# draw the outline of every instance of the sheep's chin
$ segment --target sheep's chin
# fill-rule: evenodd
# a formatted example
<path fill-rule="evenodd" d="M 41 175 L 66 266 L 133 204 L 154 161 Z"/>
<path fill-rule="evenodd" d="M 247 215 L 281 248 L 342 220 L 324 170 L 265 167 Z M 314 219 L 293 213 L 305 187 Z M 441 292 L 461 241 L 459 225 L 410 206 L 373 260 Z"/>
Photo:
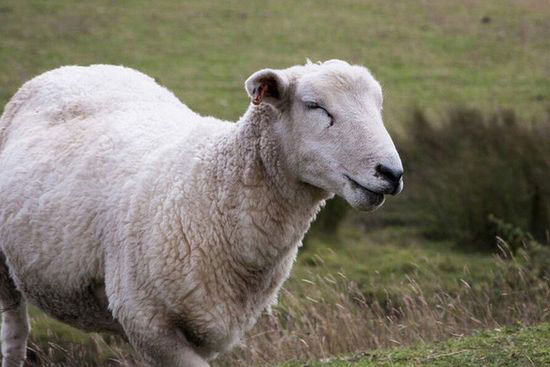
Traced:
<path fill-rule="evenodd" d="M 372 211 L 380 207 L 384 203 L 385 199 L 384 195 L 381 193 L 377 193 L 360 186 L 354 185 L 345 188 L 343 193 L 340 196 L 344 199 L 354 208 L 361 211 Z"/>
<path fill-rule="evenodd" d="M 362 194 L 356 195 L 352 198 L 344 197 L 344 198 L 351 206 L 357 210 L 364 211 L 373 211 L 380 207 L 384 203 L 385 199 L 383 194 L 379 194 L 370 192 L 364 192 Z"/>

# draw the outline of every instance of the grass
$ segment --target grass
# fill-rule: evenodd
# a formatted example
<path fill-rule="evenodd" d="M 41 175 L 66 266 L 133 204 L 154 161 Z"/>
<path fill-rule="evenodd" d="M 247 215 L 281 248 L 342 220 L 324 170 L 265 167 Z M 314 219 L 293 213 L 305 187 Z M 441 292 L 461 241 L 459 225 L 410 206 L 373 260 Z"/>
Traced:
<path fill-rule="evenodd" d="M 476 253 L 462 254 L 465 264 L 473 263 L 479 266 L 474 275 L 452 268 L 441 267 L 436 276 L 429 275 L 439 256 L 435 248 L 422 253 L 421 246 L 413 250 L 413 255 L 399 255 L 399 244 L 389 241 L 388 254 L 398 253 L 396 263 L 408 264 L 408 258 L 425 257 L 426 261 L 415 266 L 417 272 L 411 272 L 408 267 L 399 266 L 395 267 L 374 251 L 368 267 L 373 273 L 362 276 L 376 280 L 366 286 L 367 292 L 361 289 L 358 276 L 348 276 L 352 264 L 344 258 L 337 262 L 330 260 L 318 261 L 314 271 L 308 271 L 312 261 L 307 257 L 298 259 L 295 274 L 282 290 L 279 305 L 272 310 L 271 316 L 265 315 L 244 341 L 244 345 L 221 359 L 215 365 L 220 367 L 248 365 L 271 366 L 280 361 L 307 361 L 313 363 L 338 355 L 363 351 L 373 351 L 398 345 L 412 345 L 429 343 L 472 334 L 478 330 L 519 324 L 528 325 L 549 321 L 547 300 L 550 295 L 550 284 L 548 280 L 546 260 L 550 255 L 548 247 L 532 243 L 515 255 L 505 250 L 499 257 Z M 370 261 L 358 252 L 353 264 L 362 264 Z M 378 245 L 367 241 L 362 243 L 367 249 L 376 250 Z M 444 246 L 440 250 L 442 254 L 455 251 Z M 409 232 L 406 237 L 414 239 L 415 234 Z"/>
<path fill-rule="evenodd" d="M 245 345 L 215 363 L 219 367 L 248 365 L 267 366 L 273 361 L 322 359 L 337 354 L 381 348 L 395 345 L 433 341 L 470 333 L 477 329 L 500 326 L 519 321 L 528 324 L 548 319 L 543 306 L 550 295 L 550 287 L 544 282 L 522 274 L 525 266 L 521 264 L 516 267 L 487 253 L 464 252 L 456 248 L 449 242 L 426 240 L 418 228 L 390 227 L 374 230 L 365 235 L 347 220 L 337 233 L 330 238 L 318 236 L 310 237 L 305 249 L 298 258 L 291 277 L 281 293 L 279 305 L 273 309 L 272 316 L 264 315 L 244 341 Z M 40 366 L 68 366 L 131 365 L 132 353 L 126 344 L 118 338 L 84 333 L 48 318 L 38 310 L 31 308 L 32 329 L 30 345 L 33 351 L 31 361 L 40 361 Z M 513 284 L 527 294 L 502 299 L 501 293 L 514 293 Z M 535 296 L 529 292 L 540 287 Z M 494 307 L 492 303 L 498 303 L 502 308 Z"/>
<path fill-rule="evenodd" d="M 549 3 L 544 0 L 491 0 L 482 2 L 426 1 L 389 2 L 380 0 L 347 0 L 340 2 L 324 0 L 290 1 L 186 1 L 166 0 L 153 3 L 146 1 L 117 1 L 97 0 L 92 2 L 3 0 L 0 11 L 0 105 L 4 104 L 24 81 L 43 71 L 65 64 L 115 63 L 135 67 L 153 76 L 171 89 L 194 110 L 207 114 L 235 120 L 244 110 L 247 102 L 242 83 L 248 75 L 263 67 L 284 67 L 304 62 L 306 57 L 316 60 L 339 58 L 369 66 L 385 87 L 385 113 L 387 122 L 396 125 L 403 120 L 408 107 L 415 104 L 434 112 L 456 104 L 471 104 L 487 109 L 513 105 L 520 114 L 527 116 L 542 114 L 550 101 L 550 59 L 546 56 L 550 48 Z"/>
<path fill-rule="evenodd" d="M 442 343 L 428 344 L 419 344 L 407 347 L 387 349 L 369 352 L 357 353 L 348 356 L 337 358 L 330 358 L 324 361 L 303 363 L 290 363 L 281 365 L 287 367 L 408 367 L 424 366 L 451 367 L 475 367 L 479 366 L 492 367 L 541 366 L 550 365 L 550 324 L 546 323 L 534 327 L 522 328 L 518 326 L 501 328 L 490 331 L 483 331 L 468 337 L 454 338 Z"/>
<path fill-rule="evenodd" d="M 547 0 L 423 1 L 344 0 L 268 1 L 124 1 L 100 0 L 85 2 L 26 0 L 3 0 L 0 6 L 0 107 L 4 105 L 23 82 L 38 74 L 64 64 L 123 63 L 153 76 L 199 113 L 235 120 L 248 104 L 242 82 L 256 70 L 266 67 L 285 67 L 305 61 L 306 56 L 315 61 L 338 58 L 369 66 L 385 89 L 385 120 L 395 131 L 407 124 L 409 107 L 418 106 L 432 116 L 456 105 L 474 106 L 486 111 L 512 106 L 523 120 L 543 115 L 550 102 L 550 4 Z M 219 366 L 272 365 L 287 360 L 309 360 L 296 366 L 491 365 L 548 365 L 548 324 L 523 330 L 504 327 L 518 322 L 524 325 L 547 321 L 550 290 L 547 280 L 532 274 L 528 264 L 532 257 L 501 260 L 485 253 L 459 251 L 451 242 L 423 238 L 419 228 L 393 226 L 366 232 L 347 222 L 336 234 L 319 233 L 310 236 L 272 316 L 264 316 L 245 341 L 246 345 L 215 363 Z M 120 339 L 79 332 L 31 309 L 32 325 L 29 366 L 118 366 L 132 364 L 132 354 Z M 473 333 L 477 329 L 497 327 L 501 330 L 435 344 L 431 342 Z M 338 360 L 331 355 L 369 350 Z M 400 344 L 399 349 L 385 349 Z"/>
<path fill-rule="evenodd" d="M 326 237 L 321 233 L 310 236 L 306 243 L 306 249 L 299 257 L 288 284 L 295 290 L 300 288 L 299 284 L 305 279 L 315 276 L 340 273 L 356 283 L 362 293 L 374 298 L 399 297 L 411 291 L 410 282 L 412 278 L 423 286 L 424 292 L 432 293 L 443 287 L 447 292 L 462 287 L 464 282 L 474 284 L 487 279 L 487 277 L 495 267 L 493 256 L 486 253 L 459 250 L 452 241 L 429 240 L 422 235 L 422 229 L 418 227 L 388 226 L 365 231 L 347 222 L 339 230 L 335 237 Z"/>
<path fill-rule="evenodd" d="M 74 366 L 82 367 L 105 366 L 120 366 L 127 361 L 131 360 L 131 350 L 127 344 L 117 337 L 92 333 L 86 333 L 55 320 L 47 316 L 35 307 L 29 306 L 29 313 L 31 324 L 31 333 L 28 344 L 29 349 L 27 365 L 34 366 Z"/>

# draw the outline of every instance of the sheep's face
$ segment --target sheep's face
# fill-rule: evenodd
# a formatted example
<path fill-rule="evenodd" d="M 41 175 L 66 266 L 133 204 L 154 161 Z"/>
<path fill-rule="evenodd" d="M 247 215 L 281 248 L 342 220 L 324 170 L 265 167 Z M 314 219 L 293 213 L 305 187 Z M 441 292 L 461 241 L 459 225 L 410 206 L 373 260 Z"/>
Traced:
<path fill-rule="evenodd" d="M 401 160 L 390 137 L 383 124 L 381 112 L 382 108 L 382 92 L 379 84 L 366 69 L 360 66 L 352 66 L 344 62 L 335 60 L 320 64 L 310 64 L 279 71 L 263 70 L 255 74 L 245 84 L 255 104 L 264 101 L 273 105 L 280 113 L 281 118 L 275 125 L 289 169 L 294 177 L 298 180 L 343 197 L 350 205 L 361 210 L 373 210 L 383 203 L 385 194 L 397 195 L 403 188 Z"/>

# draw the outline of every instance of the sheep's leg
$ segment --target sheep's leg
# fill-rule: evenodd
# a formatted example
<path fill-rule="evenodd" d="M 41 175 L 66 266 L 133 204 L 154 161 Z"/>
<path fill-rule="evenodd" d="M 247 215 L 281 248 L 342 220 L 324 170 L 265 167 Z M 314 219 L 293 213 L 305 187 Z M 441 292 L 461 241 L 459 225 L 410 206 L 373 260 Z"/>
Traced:
<path fill-rule="evenodd" d="M 189 344 L 181 332 L 172 326 L 153 318 L 147 322 L 147 325 L 140 325 L 135 318 L 122 323 L 126 334 L 130 343 L 141 356 L 150 366 L 159 367 L 209 367 L 209 364 L 190 347 Z"/>
<path fill-rule="evenodd" d="M 148 364 L 152 367 L 210 367 L 207 362 L 188 346 L 174 343 L 173 338 L 168 338 L 164 333 L 161 335 L 152 335 L 133 337 L 129 337 L 129 341 L 135 349 Z M 152 338 L 156 338 L 154 341 Z"/>
<path fill-rule="evenodd" d="M 5 262 L 5 258 L 2 252 L 0 252 L 0 306 L 2 310 L 1 344 L 2 358 L 2 367 L 21 367 L 26 357 L 26 345 L 29 332 L 29 328 L 26 309 L 26 304 L 22 297 L 21 293 L 17 290 L 13 281 L 9 274 L 8 268 Z"/>
<path fill-rule="evenodd" d="M 29 332 L 29 328 L 27 319 L 26 304 L 22 299 L 17 306 L 3 311 L 1 337 L 2 346 L 1 347 L 3 357 L 2 360 L 2 367 L 18 367 L 23 366 L 23 363 L 26 357 L 26 349 L 27 339 Z"/>

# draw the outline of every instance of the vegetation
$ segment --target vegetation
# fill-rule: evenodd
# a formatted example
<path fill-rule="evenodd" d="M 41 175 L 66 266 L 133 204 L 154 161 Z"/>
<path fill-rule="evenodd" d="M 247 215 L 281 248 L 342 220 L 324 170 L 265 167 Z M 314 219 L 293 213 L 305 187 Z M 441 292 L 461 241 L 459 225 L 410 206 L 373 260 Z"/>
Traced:
<path fill-rule="evenodd" d="M 285 288 L 278 307 L 274 309 L 271 317 L 266 316 L 252 332 L 243 348 L 224 358 L 218 365 L 243 365 L 269 366 L 274 361 L 312 361 L 325 359 L 335 355 L 357 352 L 368 352 L 397 345 L 407 345 L 439 341 L 454 337 L 468 335 L 477 330 L 517 324 L 528 325 L 548 321 L 547 302 L 550 292 L 550 284 L 546 273 L 539 271 L 545 268 L 550 257 L 550 248 L 534 242 L 525 243 L 516 256 L 511 252 L 507 243 L 501 240 L 501 255 L 483 258 L 485 265 L 476 270 L 476 276 L 471 276 L 467 264 L 459 276 L 457 269 L 443 267 L 438 271 L 439 277 L 426 276 L 422 273 L 430 271 L 429 262 L 438 258 L 434 256 L 421 265 L 414 263 L 418 268 L 418 273 L 410 272 L 407 267 L 379 274 L 380 283 L 391 280 L 392 285 L 401 283 L 402 287 L 398 292 L 391 288 L 376 294 L 365 293 L 352 278 L 348 278 L 343 272 L 346 268 L 334 272 L 317 265 L 314 271 L 300 273 L 304 268 L 303 260 L 299 258 L 298 275 Z M 379 266 L 373 265 L 371 269 L 383 269 L 382 261 Z M 372 249 L 381 245 L 371 244 Z"/>
<path fill-rule="evenodd" d="M 385 115 L 387 123 L 397 127 L 407 116 L 407 108 L 414 104 L 433 113 L 458 104 L 474 105 L 489 110 L 511 105 L 523 116 L 542 115 L 550 99 L 550 62 L 547 56 L 550 45 L 548 18 L 550 3 L 545 0 L 494 0 L 472 3 L 452 1 L 389 1 L 374 0 L 238 1 L 164 0 L 155 2 L 98 0 L 85 2 L 28 0 L 2 0 L 0 11 L 0 105 L 4 104 L 22 83 L 41 72 L 66 64 L 114 63 L 135 67 L 153 76 L 172 90 L 195 111 L 233 120 L 243 113 L 247 100 L 242 83 L 252 72 L 265 67 L 284 67 L 305 62 L 306 57 L 316 60 L 339 58 L 369 66 L 385 88 Z"/>
<path fill-rule="evenodd" d="M 485 337 L 475 330 L 526 326 L 550 321 L 546 304 L 550 296 L 550 284 L 547 272 L 550 249 L 533 241 L 523 244 L 514 255 L 506 241 L 501 241 L 502 252 L 497 256 L 479 254 L 469 255 L 452 248 L 450 243 L 432 243 L 432 249 L 418 232 L 396 228 L 375 231 L 373 235 L 358 237 L 354 229 L 345 225 L 338 235 L 342 240 L 339 248 L 332 252 L 325 243 L 316 243 L 306 255 L 299 258 L 294 275 L 283 289 L 279 305 L 274 308 L 271 315 L 264 315 L 245 340 L 244 345 L 216 362 L 214 366 L 270 366 L 281 363 L 285 366 L 320 365 L 321 361 L 338 366 L 342 363 L 391 363 L 426 363 L 450 348 L 450 354 L 457 348 L 465 352 L 457 356 L 473 363 L 481 358 L 500 360 L 520 360 L 526 354 L 535 361 L 541 357 L 528 349 L 521 355 L 512 358 L 504 347 L 486 355 L 483 349 L 474 349 L 463 344 Z M 132 351 L 118 338 L 85 334 L 51 320 L 33 310 L 33 329 L 31 340 L 31 365 L 46 366 L 120 366 L 134 366 Z M 544 342 L 550 334 L 542 329 L 533 334 L 532 347 Z M 363 260 L 371 271 L 362 273 L 359 265 Z M 443 364 L 433 364 L 450 367 L 455 359 L 450 358 Z M 461 339 L 470 334 L 478 335 L 473 339 Z M 408 345 L 412 347 L 396 349 L 385 349 Z M 431 344 L 449 339 L 447 344 Z M 498 338 L 507 335 L 497 331 Z M 340 360 L 334 355 L 344 355 Z M 355 252 L 355 258 L 348 257 Z"/>
<path fill-rule="evenodd" d="M 37 309 L 31 306 L 30 310 L 31 324 L 31 336 L 29 341 L 26 366 L 39 367 L 97 367 L 115 367 L 131 366 L 133 361 L 130 349 L 126 343 L 119 338 L 107 335 L 87 334 L 48 317 Z"/>
<path fill-rule="evenodd" d="M 498 328 L 491 331 L 479 332 L 472 336 L 453 339 L 443 343 L 414 345 L 414 346 L 389 349 L 364 353 L 358 353 L 339 358 L 328 358 L 318 362 L 308 363 L 289 363 L 283 366 L 288 367 L 414 367 L 419 366 L 460 367 L 505 367 L 528 366 L 546 366 L 550 364 L 550 324 L 546 323 L 538 326 L 525 328 L 513 327 Z"/>
<path fill-rule="evenodd" d="M 411 279 L 422 285 L 424 292 L 430 294 L 442 288 L 449 292 L 463 287 L 463 282 L 476 283 L 486 280 L 488 275 L 495 267 L 493 256 L 486 254 L 465 252 L 455 247 L 454 242 L 429 240 L 423 236 L 421 227 L 389 226 L 372 229 L 367 233 L 348 223 L 342 226 L 336 235 L 323 237 L 319 232 L 309 236 L 306 249 L 300 255 L 292 276 L 288 283 L 293 292 L 300 288 L 301 280 L 319 276 L 323 277 L 340 273 L 352 281 L 364 296 L 371 299 L 400 299 L 402 295 L 411 291 L 410 284 Z"/>
<path fill-rule="evenodd" d="M 399 199 L 383 212 L 382 216 L 400 218 L 402 222 L 427 226 L 428 233 L 439 238 L 451 239 L 461 244 L 492 249 L 496 248 L 495 237 L 498 233 L 495 220 L 501 220 L 532 234 L 540 241 L 546 241 L 550 227 L 550 182 L 548 178 L 550 170 L 550 110 L 545 119 L 533 121 L 522 121 L 511 111 L 504 111 L 486 116 L 479 110 L 468 108 L 455 108 L 449 112 L 445 119 L 436 123 L 427 118 L 422 112 L 416 111 L 404 129 L 403 137 L 397 141 L 405 167 L 407 189 Z"/>
<path fill-rule="evenodd" d="M 405 191 L 397 198 L 389 198 L 382 210 L 359 216 L 338 198 L 328 203 L 307 239 L 292 275 L 281 294 L 279 305 L 254 328 L 242 347 L 215 363 L 219 366 L 288 366 L 401 366 L 547 365 L 549 325 L 520 329 L 548 320 L 550 254 L 548 245 L 550 148 L 550 58 L 549 2 L 545 0 L 490 0 L 476 3 L 411 1 L 401 2 L 348 0 L 337 2 L 327 0 L 222 2 L 164 0 L 155 2 L 98 0 L 91 2 L 3 0 L 0 7 L 0 106 L 4 105 L 22 83 L 41 72 L 66 64 L 114 63 L 134 67 L 157 78 L 195 111 L 236 120 L 248 102 L 241 83 L 253 72 L 264 67 L 284 67 L 306 61 L 339 58 L 369 66 L 385 89 L 384 113 L 386 123 L 393 131 L 405 165 Z M 78 332 L 31 308 L 32 328 L 28 366 L 133 366 L 133 354 L 124 341 L 114 337 Z M 516 112 L 499 112 L 504 105 Z M 477 331 L 486 328 L 495 330 L 489 333 Z"/>

